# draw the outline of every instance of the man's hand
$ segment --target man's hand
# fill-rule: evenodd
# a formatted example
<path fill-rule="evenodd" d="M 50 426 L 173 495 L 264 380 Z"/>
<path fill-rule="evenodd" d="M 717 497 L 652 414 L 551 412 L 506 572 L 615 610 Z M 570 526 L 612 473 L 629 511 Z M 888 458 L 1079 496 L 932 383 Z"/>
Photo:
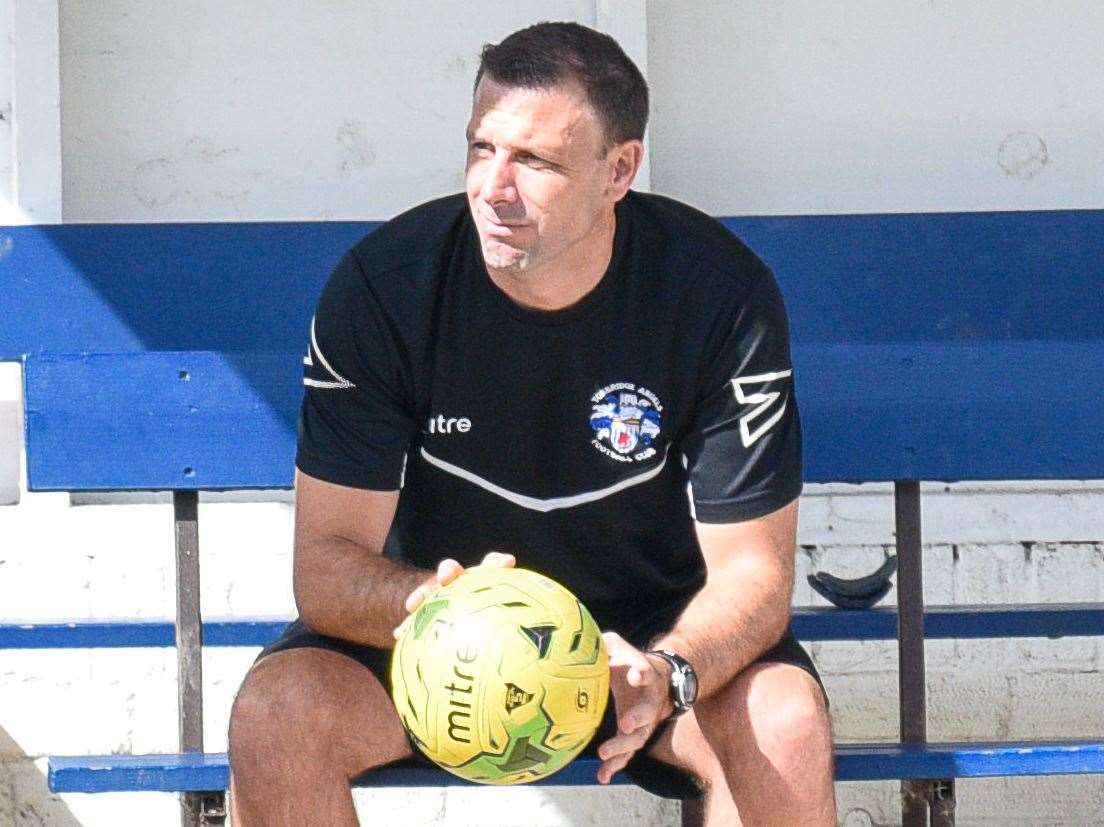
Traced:
<path fill-rule="evenodd" d="M 669 667 L 662 659 L 650 657 L 627 642 L 614 632 L 604 632 L 603 636 L 609 656 L 610 679 L 619 733 L 598 747 L 598 757 L 603 761 L 596 776 L 600 784 L 608 784 L 615 773 L 621 771 L 651 736 L 658 724 L 667 719 L 674 710 L 669 698 Z"/>
<path fill-rule="evenodd" d="M 413 614 L 424 601 L 435 589 L 452 581 L 466 570 L 458 561 L 447 557 L 439 563 L 435 574 L 428 578 L 408 595 L 404 604 L 409 616 Z M 481 561 L 480 566 L 502 567 L 506 568 L 515 566 L 516 560 L 513 555 L 497 552 L 489 552 Z M 400 626 L 395 628 L 393 633 L 396 640 L 401 636 L 404 621 Z"/>

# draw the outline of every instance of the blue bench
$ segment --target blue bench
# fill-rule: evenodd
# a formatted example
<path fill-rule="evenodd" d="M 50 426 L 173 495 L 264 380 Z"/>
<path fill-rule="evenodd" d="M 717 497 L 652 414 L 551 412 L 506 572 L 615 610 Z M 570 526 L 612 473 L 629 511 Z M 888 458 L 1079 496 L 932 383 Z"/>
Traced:
<path fill-rule="evenodd" d="M 1104 214 L 1097 212 L 999 214 L 726 219 L 775 269 L 790 307 L 810 481 L 895 481 L 900 609 L 798 611 L 794 623 L 803 639 L 900 639 L 902 743 L 840 746 L 837 767 L 840 779 L 905 778 L 905 823 L 953 823 L 953 778 L 980 775 L 1104 772 L 1098 742 L 1051 744 L 926 744 L 923 639 L 929 637 L 1059 636 L 1104 633 L 1104 605 L 922 608 L 919 480 L 1104 477 L 1100 378 L 1084 367 L 1104 364 L 1099 324 L 1104 301 L 1098 288 L 1104 256 Z M 271 622 L 233 620 L 199 626 L 196 493 L 201 490 L 289 487 L 301 355 L 278 352 L 299 339 L 330 261 L 369 225 L 318 225 L 182 225 L 31 228 L 7 231 L 14 240 L 0 270 L 20 273 L 12 313 L 16 331 L 0 332 L 0 354 L 29 354 L 25 364 L 29 484 L 32 490 L 172 490 L 177 509 L 179 610 L 177 624 L 6 624 L 0 627 L 0 645 L 44 647 L 176 645 L 181 665 L 182 753 L 170 756 L 54 758 L 50 786 L 57 792 L 97 789 L 171 789 L 190 793 L 191 816 L 216 820 L 225 779 L 225 758 L 202 755 L 198 674 L 200 645 L 259 645 L 276 632 Z M 441 785 L 452 777 L 397 769 L 368 783 Z M 169 315 L 139 287 L 155 283 L 182 296 L 178 314 Z M 560 782 L 593 780 L 592 769 L 580 764 Z M 248 303 L 244 335 L 234 316 Z M 29 322 L 38 306 L 55 311 Z"/>

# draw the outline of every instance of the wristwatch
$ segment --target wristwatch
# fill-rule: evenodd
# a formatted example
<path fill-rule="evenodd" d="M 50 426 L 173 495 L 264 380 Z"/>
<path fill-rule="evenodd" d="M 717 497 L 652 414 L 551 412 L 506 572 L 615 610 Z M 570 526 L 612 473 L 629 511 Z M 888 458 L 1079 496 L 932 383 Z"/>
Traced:
<path fill-rule="evenodd" d="M 676 717 L 691 709 L 697 697 L 699 686 L 696 672 L 689 662 L 675 653 L 665 650 L 652 650 L 647 653 L 661 658 L 671 666 L 669 696 L 674 709 L 671 717 Z"/>

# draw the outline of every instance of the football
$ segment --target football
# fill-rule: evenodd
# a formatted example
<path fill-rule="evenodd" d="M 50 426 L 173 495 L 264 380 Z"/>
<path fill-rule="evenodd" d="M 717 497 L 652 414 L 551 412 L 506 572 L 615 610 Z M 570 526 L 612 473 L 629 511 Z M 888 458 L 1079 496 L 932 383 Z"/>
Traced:
<path fill-rule="evenodd" d="M 530 782 L 551 775 L 571 761 L 589 743 L 603 718 L 609 691 L 608 656 L 598 626 L 581 602 L 567 589 L 546 576 L 523 568 L 471 567 L 450 583 L 436 589 L 403 624 L 391 660 L 392 697 L 397 711 L 412 741 L 427 757 L 446 770 L 471 781 L 499 785 Z"/>

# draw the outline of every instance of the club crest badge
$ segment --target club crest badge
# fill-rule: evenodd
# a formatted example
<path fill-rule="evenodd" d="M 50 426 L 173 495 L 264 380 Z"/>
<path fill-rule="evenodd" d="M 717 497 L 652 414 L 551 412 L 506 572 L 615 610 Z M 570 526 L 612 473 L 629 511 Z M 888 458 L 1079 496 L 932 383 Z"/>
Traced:
<path fill-rule="evenodd" d="M 619 382 L 601 388 L 591 397 L 592 409 L 589 422 L 594 434 L 591 444 L 599 451 L 620 462 L 632 462 L 646 460 L 656 454 L 655 442 L 660 434 L 663 407 L 655 393 L 645 388 L 626 382 Z"/>

